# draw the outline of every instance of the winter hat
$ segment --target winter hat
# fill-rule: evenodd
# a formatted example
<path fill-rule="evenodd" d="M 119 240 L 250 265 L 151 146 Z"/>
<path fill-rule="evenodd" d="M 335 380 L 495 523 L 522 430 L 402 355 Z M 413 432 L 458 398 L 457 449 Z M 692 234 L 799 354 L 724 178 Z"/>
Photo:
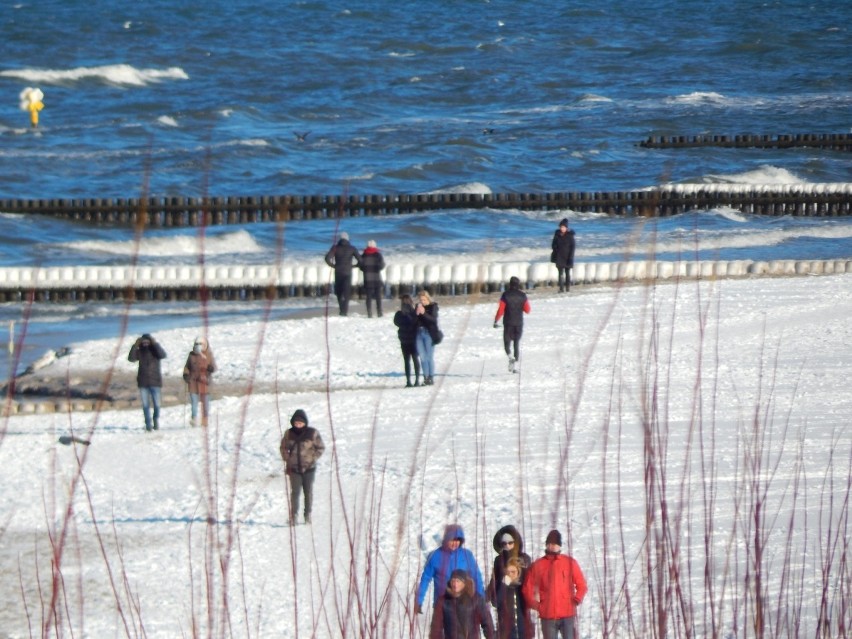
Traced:
<path fill-rule="evenodd" d="M 553 544 L 557 545 L 561 547 L 562 545 L 562 540 L 561 533 L 557 530 L 554 529 L 549 532 L 546 538 L 546 545 Z"/>
<path fill-rule="evenodd" d="M 299 421 L 303 422 L 307 427 L 308 423 L 308 419 L 306 414 L 303 409 L 297 409 L 293 414 L 290 420 L 291 427 L 293 426 L 295 421 Z"/>
<path fill-rule="evenodd" d="M 349 241 L 349 234 L 345 231 L 340 233 L 340 239 L 343 240 Z"/>
<path fill-rule="evenodd" d="M 454 579 L 458 579 L 465 583 L 466 583 L 468 576 L 467 570 L 459 569 L 454 569 L 450 575 L 449 580 L 448 578 L 448 583 Z"/>
<path fill-rule="evenodd" d="M 568 227 L 569 225 L 568 219 L 566 218 L 564 218 L 560 221 L 559 226 L 563 226 Z"/>
<path fill-rule="evenodd" d="M 502 537 L 501 538 L 501 543 L 510 542 L 514 543 L 515 541 L 514 537 L 509 533 L 504 533 Z"/>
<path fill-rule="evenodd" d="M 370 239 L 369 241 L 368 239 L 367 246 L 370 248 L 376 248 L 377 246 L 376 241 L 372 239 Z"/>

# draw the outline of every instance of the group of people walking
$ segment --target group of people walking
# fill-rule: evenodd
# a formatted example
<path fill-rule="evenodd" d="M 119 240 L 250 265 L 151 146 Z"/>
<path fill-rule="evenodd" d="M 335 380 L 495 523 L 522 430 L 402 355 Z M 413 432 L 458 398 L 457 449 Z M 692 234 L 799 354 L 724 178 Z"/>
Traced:
<path fill-rule="evenodd" d="M 150 333 L 145 333 L 134 342 L 128 355 L 128 361 L 138 363 L 137 380 L 146 432 L 159 430 L 159 418 L 161 405 L 163 381 L 161 363 L 167 356 L 165 349 Z M 192 348 L 187 357 L 182 376 L 190 397 L 192 426 L 200 425 L 204 427 L 208 425 L 210 405 L 209 388 L 212 374 L 217 370 L 214 355 L 206 338 L 200 336 L 195 339 Z M 200 423 L 198 416 L 200 407 L 201 415 Z"/>
<path fill-rule="evenodd" d="M 325 255 L 325 263 L 334 269 L 335 276 L 334 287 L 334 292 L 337 298 L 340 316 L 347 316 L 349 304 L 352 293 L 352 278 L 353 268 L 357 267 L 363 272 L 366 306 L 368 317 L 372 318 L 372 305 L 375 301 L 377 317 L 382 317 L 383 282 L 381 272 L 385 267 L 384 259 L 376 244 L 375 240 L 369 240 L 365 250 L 361 255 L 350 242 L 348 233 L 341 232 L 338 240 Z"/>
<path fill-rule="evenodd" d="M 421 614 L 429 587 L 433 587 L 433 611 L 429 639 L 457 639 L 484 636 L 488 639 L 533 639 L 535 632 L 531 612 L 536 610 L 544 639 L 573 639 L 575 615 L 587 592 L 587 585 L 581 568 L 574 558 L 562 553 L 562 538 L 559 530 L 551 530 L 546 537 L 544 556 L 533 562 L 523 549 L 523 539 L 515 526 L 505 525 L 494 535 L 493 546 L 496 554 L 490 581 L 485 588 L 481 572 L 471 551 L 464 547 L 464 531 L 458 524 L 450 524 L 445 529 L 442 545 L 429 555 L 420 578 L 415 600 L 415 614 Z M 496 610 L 496 626 L 489 604 Z"/>

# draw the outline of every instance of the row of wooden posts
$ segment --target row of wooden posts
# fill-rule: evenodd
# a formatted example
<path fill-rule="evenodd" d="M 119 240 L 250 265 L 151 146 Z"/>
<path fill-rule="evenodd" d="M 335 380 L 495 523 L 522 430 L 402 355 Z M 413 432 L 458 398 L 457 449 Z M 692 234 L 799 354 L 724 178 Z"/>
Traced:
<path fill-rule="evenodd" d="M 772 135 L 755 135 L 751 134 L 733 135 L 652 136 L 638 145 L 647 148 L 682 148 L 705 147 L 746 148 L 790 148 L 797 147 L 820 148 L 834 150 L 852 151 L 852 134 L 848 133 L 819 134 Z"/>
<path fill-rule="evenodd" d="M 608 192 L 492 193 L 452 193 L 373 195 L 295 195 L 192 198 L 188 197 L 166 197 L 95 199 L 0 199 L 0 212 L 49 216 L 96 225 L 125 226 L 184 227 L 323 219 L 341 217 L 377 216 L 457 209 L 571 210 L 627 216 L 668 216 L 694 210 L 728 207 L 750 214 L 812 216 L 846 216 L 852 214 L 852 196 L 847 192 L 791 192 L 782 188 L 769 192 L 762 189 L 727 191 L 708 185 L 707 189 L 686 193 L 672 189 Z"/>

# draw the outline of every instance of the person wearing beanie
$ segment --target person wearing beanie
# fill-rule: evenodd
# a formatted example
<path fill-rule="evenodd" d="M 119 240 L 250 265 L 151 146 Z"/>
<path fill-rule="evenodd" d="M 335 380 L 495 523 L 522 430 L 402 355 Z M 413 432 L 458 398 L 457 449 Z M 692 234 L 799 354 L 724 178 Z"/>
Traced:
<path fill-rule="evenodd" d="M 546 537 L 545 546 L 545 555 L 534 562 L 528 571 L 523 582 L 522 591 L 526 603 L 529 608 L 538 611 L 543 639 L 556 639 L 559 633 L 563 639 L 574 639 L 574 620 L 577 613 L 577 608 L 582 602 L 587 592 L 587 585 L 580 566 L 573 557 L 561 553 L 562 540 L 561 533 L 557 530 L 551 530 Z"/>
<path fill-rule="evenodd" d="M 570 290 L 571 271 L 573 267 L 576 242 L 575 241 L 575 232 L 569 229 L 568 218 L 563 218 L 560 222 L 559 227 L 554 233 L 552 243 L 551 262 L 554 263 L 558 271 L 558 278 L 559 292 L 566 292 Z"/>
<path fill-rule="evenodd" d="M 455 569 L 464 570 L 473 581 L 475 592 L 481 596 L 485 595 L 481 572 L 471 551 L 464 547 L 464 533 L 462 527 L 456 523 L 445 526 L 442 545 L 429 554 L 420 579 L 415 602 L 415 614 L 421 614 L 423 604 L 431 582 L 433 589 L 433 605 L 437 605 L 446 588 L 450 576 Z"/>
<path fill-rule="evenodd" d="M 372 302 L 375 301 L 377 313 L 377 317 L 382 317 L 382 310 L 383 284 L 381 272 L 385 267 L 384 259 L 381 253 L 378 249 L 375 240 L 369 239 L 367 247 L 361 256 L 361 261 L 359 267 L 363 273 L 364 281 L 364 288 L 366 299 L 366 306 L 368 318 L 372 318 Z"/>
<path fill-rule="evenodd" d="M 411 296 L 405 293 L 401 298 L 401 306 L 394 316 L 394 324 L 398 327 L 397 331 L 404 362 L 404 368 L 406 379 L 406 387 L 420 386 L 420 361 L 418 356 L 416 343 L 417 335 L 417 321 Z M 415 379 L 412 385 L 411 374 L 412 362 L 415 375 Z"/>
<path fill-rule="evenodd" d="M 361 258 L 357 250 L 349 243 L 349 235 L 345 232 L 341 232 L 338 242 L 332 246 L 325 257 L 326 264 L 334 269 L 335 275 L 334 291 L 338 301 L 339 315 L 345 317 L 348 313 L 348 309 L 352 288 L 352 278 L 353 266 L 360 266 Z"/>
<path fill-rule="evenodd" d="M 523 331 L 523 313 L 530 313 L 530 305 L 526 293 L 520 290 L 520 281 L 518 277 L 512 276 L 509 281 L 509 287 L 501 296 L 493 324 L 494 328 L 498 328 L 498 323 L 501 317 L 503 318 L 503 337 L 504 349 L 508 359 L 508 370 L 513 373 L 517 372 L 515 365 L 519 358 L 519 346 Z"/>
<path fill-rule="evenodd" d="M 445 591 L 436 603 L 429 634 L 430 639 L 464 639 L 483 636 L 487 639 L 495 639 L 493 619 L 484 598 L 476 592 L 473 580 L 464 569 L 456 569 L 451 572 Z"/>
<path fill-rule="evenodd" d="M 208 425 L 209 405 L 209 386 L 212 373 L 216 370 L 215 358 L 206 338 L 199 336 L 195 340 L 193 348 L 189 353 L 183 371 L 183 380 L 187 384 L 191 402 L 191 425 L 194 427 L 198 425 L 198 416 L 199 402 L 201 405 L 201 424 L 204 428 Z"/>
<path fill-rule="evenodd" d="M 312 499 L 312 492 L 316 471 L 316 463 L 326 449 L 321 437 L 317 430 L 308 426 L 308 419 L 304 410 L 298 408 L 293 414 L 290 420 L 291 427 L 286 432 L 280 443 L 280 453 L 285 465 L 285 470 L 290 486 L 290 523 L 294 526 L 299 509 L 300 495 L 304 492 L 304 520 L 306 524 L 311 523 Z"/>
<path fill-rule="evenodd" d="M 128 357 L 129 362 L 138 362 L 137 383 L 139 391 L 146 431 L 158 430 L 161 399 L 162 383 L 161 360 L 166 358 L 166 353 L 163 348 L 150 334 L 146 333 L 136 340 L 130 350 Z"/>

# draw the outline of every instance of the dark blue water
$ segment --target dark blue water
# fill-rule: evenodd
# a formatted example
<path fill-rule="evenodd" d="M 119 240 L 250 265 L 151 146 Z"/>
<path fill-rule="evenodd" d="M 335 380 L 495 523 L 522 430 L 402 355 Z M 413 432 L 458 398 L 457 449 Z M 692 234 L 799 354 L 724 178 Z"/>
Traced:
<path fill-rule="evenodd" d="M 35 4 L 5 4 L 0 19 L 0 198 L 405 193 L 445 190 L 467 192 L 625 190 L 672 182 L 817 183 L 852 182 L 852 154 L 818 149 L 721 149 L 649 150 L 636 145 L 651 135 L 841 133 L 852 127 L 852 3 L 794 0 L 754 3 L 710 3 L 694 0 L 595 3 L 550 0 L 528 3 L 493 1 L 256 3 L 243 0 L 213 0 L 192 6 L 159 0 L 118 4 L 97 0 L 52 0 Z M 550 234 L 565 214 L 578 232 L 578 260 L 611 261 L 655 253 L 659 259 L 836 259 L 852 257 L 852 224 L 844 220 L 766 219 L 723 210 L 644 223 L 565 211 L 549 213 L 466 211 L 346 221 L 346 229 L 361 248 L 372 236 L 391 260 L 546 259 Z M 127 230 L 101 229 L 0 213 L 0 266 L 127 263 L 133 256 L 146 263 L 212 263 L 318 260 L 339 230 L 333 220 L 262 227 L 148 231 L 139 239 Z M 33 131 L 17 97 L 25 87 L 41 88 L 45 99 L 39 127 Z M 21 313 L 10 306 L 1 319 Z"/>

